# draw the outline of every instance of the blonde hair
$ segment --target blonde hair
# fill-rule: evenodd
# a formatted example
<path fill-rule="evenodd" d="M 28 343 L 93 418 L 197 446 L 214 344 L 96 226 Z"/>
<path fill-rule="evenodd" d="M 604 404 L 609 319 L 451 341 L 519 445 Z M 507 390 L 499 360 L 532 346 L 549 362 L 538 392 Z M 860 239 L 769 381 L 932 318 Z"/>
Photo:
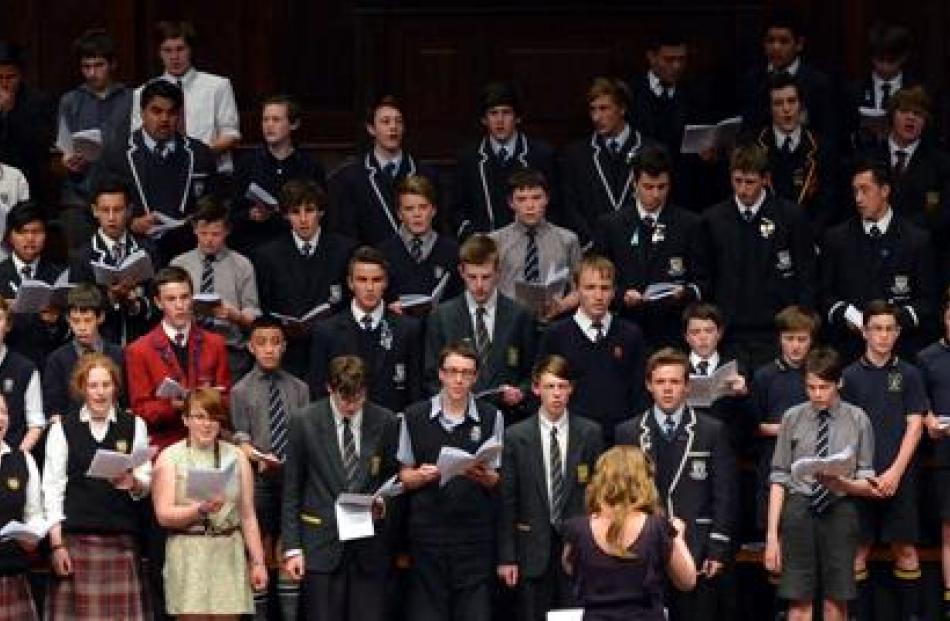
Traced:
<path fill-rule="evenodd" d="M 611 516 L 606 535 L 607 551 L 614 556 L 631 557 L 623 542 L 625 526 L 628 517 L 637 512 L 655 514 L 660 512 L 659 496 L 654 481 L 654 466 L 651 460 L 641 449 L 630 446 L 616 446 L 601 455 L 596 464 L 594 475 L 586 490 L 586 501 L 588 513 L 603 513 L 609 510 Z"/>

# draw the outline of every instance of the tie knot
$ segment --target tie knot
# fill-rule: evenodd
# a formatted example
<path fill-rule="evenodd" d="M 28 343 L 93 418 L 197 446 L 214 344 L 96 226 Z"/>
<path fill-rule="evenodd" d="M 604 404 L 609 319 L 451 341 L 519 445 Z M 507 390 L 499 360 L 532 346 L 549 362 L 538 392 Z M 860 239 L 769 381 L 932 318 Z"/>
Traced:
<path fill-rule="evenodd" d="M 22 275 L 26 280 L 32 278 L 33 273 L 33 269 L 31 265 L 24 265 L 20 271 Z"/>
<path fill-rule="evenodd" d="M 396 165 L 394 161 L 389 161 L 383 168 L 384 172 L 391 178 L 394 178 L 396 175 Z"/>
<path fill-rule="evenodd" d="M 819 410 L 818 414 L 819 420 L 823 422 L 828 420 L 831 416 L 831 412 L 827 409 L 821 409 L 823 410 Z"/>
<path fill-rule="evenodd" d="M 312 252 L 313 246 L 310 242 L 305 242 L 301 247 L 301 252 L 305 257 L 309 257 Z"/>
<path fill-rule="evenodd" d="M 364 330 L 371 330 L 373 326 L 373 316 L 367 314 L 362 317 L 361 322 Z"/>
<path fill-rule="evenodd" d="M 216 254 L 206 254 L 204 257 L 204 261 L 207 263 L 214 263 L 216 260 Z"/>
<path fill-rule="evenodd" d="M 476 311 L 476 315 L 482 317 L 484 317 L 487 313 L 487 309 L 483 306 L 477 306 Z"/>
<path fill-rule="evenodd" d="M 185 343 L 185 334 L 182 332 L 176 332 L 174 336 L 175 344 L 180 348 L 184 347 Z"/>
<path fill-rule="evenodd" d="M 703 375 L 707 375 L 709 368 L 709 362 L 706 360 L 701 360 L 697 365 L 698 371 Z"/>
<path fill-rule="evenodd" d="M 645 215 L 642 220 L 643 224 L 649 229 L 654 228 L 656 224 L 656 220 L 654 216 L 650 215 Z"/>
<path fill-rule="evenodd" d="M 558 429 L 556 426 L 552 426 L 551 431 L 551 435 L 552 439 L 553 439 L 557 438 L 558 434 Z"/>
<path fill-rule="evenodd" d="M 742 210 L 742 216 L 746 222 L 751 222 L 755 214 L 751 208 L 747 208 Z"/>
<path fill-rule="evenodd" d="M 618 139 L 612 138 L 607 141 L 608 149 L 614 154 L 618 153 L 620 147 L 620 143 Z"/>
<path fill-rule="evenodd" d="M 782 145 L 782 150 L 787 153 L 792 153 L 792 145 L 793 141 L 791 135 L 786 135 Z"/>
<path fill-rule="evenodd" d="M 881 238 L 883 234 L 879 226 L 875 223 L 870 226 L 868 233 L 872 239 L 876 239 Z"/>
<path fill-rule="evenodd" d="M 341 420 L 343 428 L 347 430 L 351 429 L 351 421 L 349 417 L 341 417 Z"/>
<path fill-rule="evenodd" d="M 507 161 L 509 155 L 507 148 L 503 146 L 498 149 L 497 154 L 498 159 L 503 162 Z"/>

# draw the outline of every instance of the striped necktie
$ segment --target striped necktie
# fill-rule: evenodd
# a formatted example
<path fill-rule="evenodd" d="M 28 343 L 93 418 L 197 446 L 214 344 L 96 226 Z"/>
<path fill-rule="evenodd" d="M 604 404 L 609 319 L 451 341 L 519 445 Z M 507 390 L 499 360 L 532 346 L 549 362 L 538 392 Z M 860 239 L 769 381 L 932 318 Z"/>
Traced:
<path fill-rule="evenodd" d="M 204 256 L 200 284 L 200 293 L 212 293 L 214 290 L 214 263 L 216 259 L 216 255 L 212 254 L 207 254 Z"/>
<path fill-rule="evenodd" d="M 268 409 L 271 438 L 271 451 L 281 460 L 285 459 L 287 444 L 287 416 L 282 397 L 274 375 L 270 375 L 269 380 L 269 404 Z"/>
<path fill-rule="evenodd" d="M 476 349 L 481 358 L 490 346 L 490 336 L 485 317 L 487 313 L 487 309 L 483 306 L 476 307 L 476 323 L 475 327 Z"/>
<path fill-rule="evenodd" d="M 828 410 L 822 410 L 817 413 L 819 421 L 816 442 L 816 456 L 823 458 L 829 456 L 830 417 L 832 416 Z M 810 503 L 812 511 L 817 515 L 824 513 L 833 501 L 834 497 L 829 489 L 815 481 L 813 487 L 813 491 Z"/>
<path fill-rule="evenodd" d="M 560 447 L 558 440 L 558 429 L 552 426 L 550 437 L 550 460 L 549 464 L 551 485 L 551 496 L 550 500 L 551 504 L 551 523 L 556 526 L 561 522 L 564 505 L 566 498 L 566 488 L 563 469 L 563 462 Z"/>
<path fill-rule="evenodd" d="M 540 272 L 538 250 L 536 237 L 538 232 L 533 228 L 529 228 L 526 232 L 527 241 L 524 271 L 524 277 L 526 282 L 538 282 L 540 279 Z"/>
<path fill-rule="evenodd" d="M 352 430 L 350 418 L 342 418 L 343 427 L 342 438 L 342 453 L 346 486 L 348 490 L 353 490 L 355 482 L 358 459 L 356 448 L 355 439 Z"/>

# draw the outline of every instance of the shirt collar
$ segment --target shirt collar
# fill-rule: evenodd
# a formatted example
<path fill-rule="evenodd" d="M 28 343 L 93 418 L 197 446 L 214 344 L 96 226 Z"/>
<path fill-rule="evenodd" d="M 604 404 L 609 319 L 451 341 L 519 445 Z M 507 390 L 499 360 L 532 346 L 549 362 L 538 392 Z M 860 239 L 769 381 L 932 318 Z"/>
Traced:
<path fill-rule="evenodd" d="M 167 72 L 163 73 L 161 77 L 164 79 L 177 85 L 180 80 L 183 86 L 190 85 L 194 80 L 198 72 L 192 65 L 182 76 L 174 76 Z"/>
<path fill-rule="evenodd" d="M 522 223 L 516 219 L 512 223 L 515 229 L 520 233 L 524 235 L 529 231 L 529 227 Z M 540 235 L 543 230 L 547 227 L 549 223 L 546 219 L 542 219 L 533 229 L 537 235 Z"/>
<path fill-rule="evenodd" d="M 2 440 L 0 440 L 0 456 L 5 455 L 12 452 L 12 450 L 6 442 Z"/>
<path fill-rule="evenodd" d="M 569 412 L 566 410 L 560 418 L 555 421 L 551 421 L 544 413 L 543 408 L 539 408 L 538 415 L 538 421 L 543 441 L 547 439 L 551 433 L 552 428 L 556 428 L 558 432 L 558 436 L 563 438 L 569 427 L 568 420 Z"/>
<path fill-rule="evenodd" d="M 889 207 L 888 208 L 884 215 L 876 221 L 862 219 L 862 226 L 865 233 L 870 234 L 871 226 L 876 226 L 882 234 L 886 234 L 893 217 L 893 208 Z"/>
<path fill-rule="evenodd" d="M 408 247 L 415 235 L 410 232 L 405 226 L 404 224 L 400 224 L 398 231 L 399 236 Z M 422 241 L 424 249 L 430 242 L 434 243 L 438 234 L 431 228 L 428 231 L 418 236 Z"/>
<path fill-rule="evenodd" d="M 901 88 L 903 79 L 903 72 L 901 71 L 892 78 L 888 80 L 885 80 L 872 71 L 871 76 L 875 94 L 879 93 L 882 85 L 887 84 L 891 86 L 891 95 Z"/>
<path fill-rule="evenodd" d="M 907 160 L 906 158 L 905 166 L 909 163 L 920 143 L 920 139 L 916 140 L 905 147 L 900 146 L 894 141 L 893 136 L 889 136 L 888 139 L 889 150 L 892 162 L 896 160 L 896 151 L 903 151 L 907 153 Z"/>
<path fill-rule="evenodd" d="M 507 157 L 510 158 L 515 154 L 517 147 L 518 133 L 516 130 L 506 141 L 502 142 L 497 141 L 494 137 L 490 137 L 491 148 L 493 153 L 497 155 L 499 150 L 503 147 L 507 150 Z"/>
<path fill-rule="evenodd" d="M 833 404 L 827 409 L 833 418 L 837 415 L 841 408 L 841 400 L 840 395 Z M 813 405 L 810 409 L 812 416 L 816 419 L 818 418 L 820 410 L 816 409 Z"/>
<path fill-rule="evenodd" d="M 380 302 L 377 307 L 368 313 L 359 308 L 354 298 L 351 302 L 351 313 L 355 321 L 362 327 L 362 321 L 365 316 L 370 316 L 372 321 L 372 329 L 375 329 L 379 324 L 383 317 L 385 308 L 384 302 Z"/>
<path fill-rule="evenodd" d="M 655 221 L 659 222 L 662 213 L 665 205 L 660 207 L 659 209 L 652 213 L 647 211 L 643 206 L 640 200 L 636 198 L 636 206 L 639 217 L 641 221 L 648 216 L 654 218 Z"/>
<path fill-rule="evenodd" d="M 79 412 L 79 420 L 84 423 L 89 423 L 92 418 L 87 406 L 83 405 Z M 115 423 L 117 420 L 116 409 L 113 405 L 110 409 L 109 413 L 106 418 L 106 421 L 110 423 Z"/>
<path fill-rule="evenodd" d="M 859 359 L 861 365 L 866 368 L 873 369 L 883 369 L 889 367 L 896 367 L 898 363 L 899 359 L 896 354 L 892 354 L 891 358 L 887 360 L 884 364 L 879 366 L 875 364 L 869 359 L 868 359 L 865 352 Z"/>
<path fill-rule="evenodd" d="M 613 136 L 608 136 L 604 135 L 603 138 L 605 144 L 612 140 L 617 141 L 621 148 L 626 144 L 631 134 L 631 128 L 629 124 L 625 122 L 623 129 L 617 135 Z"/>
<path fill-rule="evenodd" d="M 786 67 L 781 70 L 792 76 L 796 76 L 800 68 L 801 62 L 800 57 L 796 56 L 794 60 Z M 772 73 L 776 71 L 776 68 L 769 62 L 768 68 L 768 72 Z"/>
<path fill-rule="evenodd" d="M 86 83 L 80 84 L 79 89 L 85 92 L 89 95 L 101 101 L 103 101 L 108 99 L 118 92 L 125 89 L 124 83 L 116 82 L 112 82 L 106 87 L 105 92 L 101 95 L 92 90 Z"/>
<path fill-rule="evenodd" d="M 311 253 L 314 251 L 319 243 L 322 228 L 318 227 L 314 237 L 310 240 L 305 240 L 298 235 L 295 231 L 291 230 L 291 233 L 299 252 L 303 254 L 303 246 L 307 243 L 312 244 Z"/>
<path fill-rule="evenodd" d="M 343 417 L 338 410 L 335 404 L 333 397 L 331 396 L 329 400 L 331 412 L 334 419 L 335 426 L 340 428 L 343 424 Z M 361 408 L 349 418 L 351 430 L 356 430 L 360 428 L 362 419 L 363 410 Z"/>
<path fill-rule="evenodd" d="M 385 157 L 379 150 L 374 148 L 373 153 L 376 160 L 379 165 L 380 170 L 383 170 L 387 164 L 391 163 L 395 165 L 395 170 L 398 172 L 401 166 L 401 163 L 404 158 L 404 154 L 401 149 L 394 157 L 390 158 Z"/>
<path fill-rule="evenodd" d="M 429 419 L 435 419 L 441 416 L 448 418 L 443 412 L 442 403 L 442 391 L 432 397 L 430 401 L 430 408 Z M 466 408 L 466 417 L 477 423 L 481 421 L 478 413 L 475 401 L 474 396 L 470 395 L 468 404 Z"/>
<path fill-rule="evenodd" d="M 651 70 L 647 72 L 650 89 L 657 97 L 664 97 L 668 92 L 670 97 L 675 96 L 676 90 L 676 85 L 664 85 L 656 74 Z"/>
<path fill-rule="evenodd" d="M 753 216 L 756 215 L 764 203 L 767 197 L 767 192 L 764 187 L 759 197 L 756 200 L 753 205 L 749 206 L 744 205 L 734 194 L 734 201 L 741 215 L 743 212 L 748 210 L 752 212 Z"/>
<path fill-rule="evenodd" d="M 191 324 L 189 323 L 185 328 L 180 330 L 173 327 L 163 319 L 161 323 L 162 328 L 171 343 L 175 344 L 175 336 L 179 333 L 184 333 L 185 343 L 187 343 L 189 339 Z"/>
<path fill-rule="evenodd" d="M 103 353 L 103 342 L 101 337 L 97 337 L 92 346 L 92 351 L 99 353 Z M 86 352 L 84 348 L 79 342 L 77 338 L 73 338 L 72 343 L 78 355 L 81 356 Z"/>
<path fill-rule="evenodd" d="M 493 316 L 497 305 L 498 293 L 497 288 L 495 288 L 485 303 L 481 305 L 485 308 L 489 316 Z M 478 306 L 471 294 L 471 293 L 466 290 L 464 294 L 466 303 L 468 307 L 470 315 L 474 315 Z"/>
<path fill-rule="evenodd" d="M 123 231 L 119 239 L 113 239 L 107 235 L 101 227 L 97 231 L 98 237 L 104 242 L 109 253 L 113 253 L 115 245 L 120 242 L 123 244 L 125 253 L 128 254 L 130 251 L 129 245 L 130 246 L 127 232 Z"/>
<path fill-rule="evenodd" d="M 148 151 L 152 152 L 156 149 L 158 142 L 143 129 L 141 132 L 143 143 Z M 164 144 L 169 154 L 174 153 L 176 146 L 176 141 L 174 135 L 173 138 L 165 141 Z"/>
<path fill-rule="evenodd" d="M 660 408 L 655 405 L 651 408 L 655 420 L 659 425 L 661 429 L 665 429 L 665 423 L 667 416 L 665 412 Z M 672 413 L 672 417 L 676 427 L 678 427 L 683 417 L 685 410 L 685 404 L 683 404 Z"/>
<path fill-rule="evenodd" d="M 689 355 L 689 359 L 691 366 L 695 369 L 699 368 L 698 364 L 704 360 L 709 363 L 707 373 L 712 373 L 719 366 L 720 356 L 718 351 L 714 351 L 708 358 L 703 358 L 696 353 L 691 351 Z"/>
<path fill-rule="evenodd" d="M 791 137 L 791 144 L 790 146 L 792 151 L 796 150 L 801 141 L 802 128 L 799 124 L 792 132 L 786 132 L 773 125 L 773 131 L 775 139 L 776 148 L 781 150 L 783 148 L 786 137 Z"/>
<path fill-rule="evenodd" d="M 22 276 L 23 267 L 30 266 L 32 277 L 34 280 L 38 279 L 37 271 L 39 262 L 39 258 L 29 263 L 24 262 L 15 252 L 11 252 L 10 256 L 12 259 L 18 275 Z"/>
<path fill-rule="evenodd" d="M 576 312 L 574 313 L 573 318 L 576 323 L 586 335 L 591 336 L 594 334 L 593 321 L 582 309 L 578 308 Z M 609 331 L 612 320 L 612 315 L 608 311 L 600 321 L 602 325 L 602 332 L 605 336 Z"/>

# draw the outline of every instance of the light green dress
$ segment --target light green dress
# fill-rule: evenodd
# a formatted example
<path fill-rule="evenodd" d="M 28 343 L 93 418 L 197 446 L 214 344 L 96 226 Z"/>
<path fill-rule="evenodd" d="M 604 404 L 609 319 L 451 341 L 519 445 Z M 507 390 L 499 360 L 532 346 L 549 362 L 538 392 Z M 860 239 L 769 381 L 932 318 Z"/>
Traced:
<path fill-rule="evenodd" d="M 249 579 L 248 566 L 240 523 L 240 474 L 232 477 L 225 494 L 225 503 L 219 511 L 209 516 L 212 531 L 220 532 L 239 527 L 232 534 L 224 536 L 192 535 L 171 532 L 167 538 L 164 580 L 167 613 L 171 615 L 192 614 L 253 614 L 253 597 Z M 183 439 L 164 451 L 175 466 L 175 502 L 179 505 L 191 503 L 185 496 L 187 472 L 191 467 L 214 468 L 214 451 L 189 447 Z M 220 441 L 220 467 L 225 468 L 238 458 L 236 446 Z"/>

